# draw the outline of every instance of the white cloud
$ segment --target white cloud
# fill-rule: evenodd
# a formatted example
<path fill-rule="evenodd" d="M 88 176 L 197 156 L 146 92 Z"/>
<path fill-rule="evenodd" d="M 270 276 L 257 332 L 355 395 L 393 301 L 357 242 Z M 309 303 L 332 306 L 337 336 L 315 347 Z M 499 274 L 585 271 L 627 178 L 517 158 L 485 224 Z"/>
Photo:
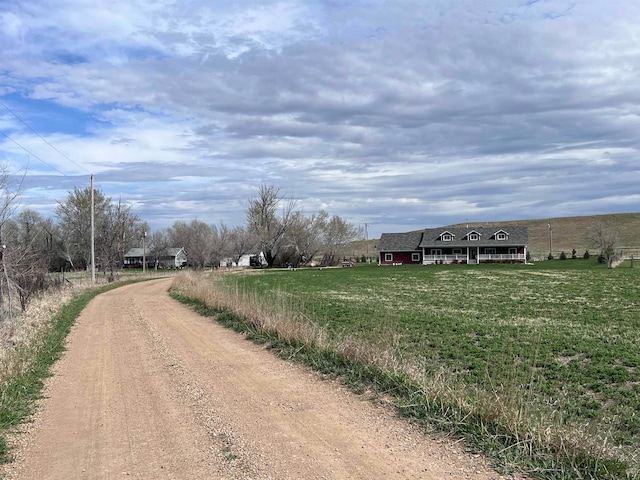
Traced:
<path fill-rule="evenodd" d="M 599 0 L 583 4 L 563 0 L 525 1 L 520 0 L 399 2 L 286 2 L 118 1 L 98 4 L 82 0 L 8 1 L 0 17 L 0 41 L 9 47 L 0 52 L 1 99 L 43 130 L 48 141 L 78 161 L 82 169 L 68 163 L 6 112 L 0 115 L 1 129 L 71 178 L 60 177 L 32 159 L 32 175 L 48 187 L 33 194 L 39 206 L 47 191 L 59 195 L 74 177 L 92 171 L 109 194 L 130 198 L 143 218 L 147 215 L 161 223 L 189 216 L 194 207 L 210 221 L 242 222 L 247 199 L 261 183 L 275 183 L 311 210 L 323 208 L 358 222 L 371 221 L 375 231 L 390 226 L 418 228 L 473 217 L 477 221 L 522 216 L 530 217 L 636 209 L 640 74 L 638 69 L 640 4 Z M 4 160 L 23 166 L 26 153 L 2 136 L 0 146 Z M 593 189 L 593 178 L 606 179 L 605 187 Z"/>

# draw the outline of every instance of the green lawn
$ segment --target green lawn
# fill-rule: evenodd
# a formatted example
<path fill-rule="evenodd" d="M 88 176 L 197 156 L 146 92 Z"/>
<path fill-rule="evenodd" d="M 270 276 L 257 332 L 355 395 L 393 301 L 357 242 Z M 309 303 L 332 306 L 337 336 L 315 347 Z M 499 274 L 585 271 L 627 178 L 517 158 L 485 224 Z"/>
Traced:
<path fill-rule="evenodd" d="M 508 398 L 517 397 L 529 415 L 539 416 L 560 426 L 573 428 L 584 436 L 593 436 L 595 443 L 607 443 L 609 454 L 631 463 L 636 462 L 640 439 L 640 268 L 631 269 L 627 263 L 615 269 L 607 269 L 592 259 L 542 262 L 532 265 L 476 265 L 379 267 L 359 264 L 356 268 L 287 271 L 274 269 L 257 275 L 229 276 L 224 280 L 244 289 L 260 292 L 273 298 L 288 298 L 295 308 L 303 310 L 310 320 L 322 326 L 334 340 L 349 338 L 375 345 L 390 345 L 400 357 L 418 361 L 426 377 L 444 369 L 450 377 L 473 389 Z"/>

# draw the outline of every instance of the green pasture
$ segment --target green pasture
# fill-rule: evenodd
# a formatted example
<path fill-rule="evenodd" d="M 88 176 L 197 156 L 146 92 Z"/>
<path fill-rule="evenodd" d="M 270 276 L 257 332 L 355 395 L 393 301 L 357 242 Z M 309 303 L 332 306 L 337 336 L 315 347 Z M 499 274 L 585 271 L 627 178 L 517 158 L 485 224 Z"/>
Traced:
<path fill-rule="evenodd" d="M 351 338 L 376 344 L 392 344 L 402 357 L 420 359 L 426 374 L 444 369 L 459 381 L 478 389 L 521 398 L 529 411 L 544 416 L 559 425 L 570 426 L 609 442 L 612 451 L 629 460 L 640 447 L 640 268 L 630 268 L 628 263 L 611 270 L 593 260 L 544 261 L 533 265 L 459 265 L 382 267 L 358 264 L 356 268 L 279 270 L 266 271 L 256 275 L 228 276 L 225 280 L 242 289 L 259 292 L 274 299 L 286 299 L 335 339 Z"/>

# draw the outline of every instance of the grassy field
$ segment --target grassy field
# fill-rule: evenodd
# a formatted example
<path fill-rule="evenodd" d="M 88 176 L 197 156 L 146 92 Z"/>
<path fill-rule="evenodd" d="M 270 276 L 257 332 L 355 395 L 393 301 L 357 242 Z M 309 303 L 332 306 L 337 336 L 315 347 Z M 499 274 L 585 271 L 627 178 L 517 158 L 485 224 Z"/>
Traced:
<path fill-rule="evenodd" d="M 592 259 L 543 262 L 534 265 L 494 266 L 381 267 L 361 265 L 355 268 L 287 271 L 277 270 L 248 274 L 222 276 L 206 280 L 229 299 L 263 305 L 252 313 L 237 313 L 269 330 L 282 329 L 282 320 L 265 324 L 266 310 L 277 305 L 280 318 L 287 311 L 296 318 L 297 327 L 276 336 L 292 338 L 298 347 L 338 352 L 337 361 L 371 366 L 412 386 L 397 401 L 401 411 L 443 429 L 461 434 L 503 466 L 516 465 L 543 478 L 640 478 L 640 307 L 638 300 L 640 268 L 630 269 L 628 263 L 614 269 L 603 268 Z M 234 310 L 230 305 L 215 305 L 224 310 Z M 306 328 L 316 332 L 300 334 Z"/>

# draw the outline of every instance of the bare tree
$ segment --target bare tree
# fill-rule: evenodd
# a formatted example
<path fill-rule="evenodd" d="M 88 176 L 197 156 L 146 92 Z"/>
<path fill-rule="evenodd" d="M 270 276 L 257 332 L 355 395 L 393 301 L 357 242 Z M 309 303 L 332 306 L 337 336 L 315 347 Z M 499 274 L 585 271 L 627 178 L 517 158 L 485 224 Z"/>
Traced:
<path fill-rule="evenodd" d="M 256 245 L 257 241 L 248 231 L 247 229 L 241 226 L 237 226 L 229 231 L 229 237 L 228 241 L 227 252 L 233 263 L 238 264 L 242 256 L 251 253 L 255 253 Z"/>
<path fill-rule="evenodd" d="M 91 189 L 88 187 L 82 190 L 75 188 L 68 196 L 64 203 L 59 202 L 56 208 L 62 244 L 60 254 L 75 268 L 87 269 L 90 265 L 91 259 Z M 101 232 L 107 217 L 111 200 L 105 196 L 101 190 L 94 190 L 95 232 Z M 96 251 L 100 251 L 99 238 L 96 238 Z"/>
<path fill-rule="evenodd" d="M 202 268 L 212 264 L 213 250 L 213 234 L 210 226 L 203 222 L 195 219 L 188 224 L 184 222 L 180 221 L 175 222 L 167 231 L 171 243 L 175 246 L 179 245 L 185 248 L 189 263 L 196 268 Z"/>
<path fill-rule="evenodd" d="M 322 261 L 322 265 L 331 265 L 336 264 L 344 253 L 344 247 L 349 243 L 361 236 L 361 232 L 359 228 L 347 222 L 335 214 L 327 223 L 324 232 L 324 255 Z"/>
<path fill-rule="evenodd" d="M 211 225 L 211 265 L 215 267 L 221 266 L 224 259 L 232 256 L 234 251 L 234 244 L 237 240 L 237 229 L 242 227 L 231 228 L 222 221 L 219 226 Z"/>
<path fill-rule="evenodd" d="M 184 247 L 181 245 L 172 245 L 170 241 L 169 236 L 166 230 L 162 229 L 155 231 L 150 234 L 147 241 L 149 248 L 149 258 L 157 269 L 160 264 L 160 260 L 164 257 L 168 256 L 169 248 L 175 247 L 182 248 Z"/>
<path fill-rule="evenodd" d="M 287 234 L 288 246 L 292 249 L 292 253 L 295 257 L 293 262 L 294 266 L 310 264 L 320 253 L 324 249 L 325 234 L 330 216 L 323 209 L 318 213 L 307 217 L 300 211 L 295 212 L 292 218 L 291 225 Z"/>
<path fill-rule="evenodd" d="M 20 187 L 12 188 L 8 171 L 6 167 L 0 167 L 0 267 L 1 271 L 0 278 L 0 321 L 11 318 L 13 314 L 14 302 L 15 295 L 18 285 L 12 277 L 13 273 L 12 268 L 12 260 L 16 259 L 7 254 L 14 249 L 18 249 L 20 245 L 17 240 L 13 244 L 9 243 L 9 250 L 6 243 L 10 236 L 5 235 L 5 230 L 9 230 L 9 222 L 17 207 L 17 200 L 19 196 Z"/>
<path fill-rule="evenodd" d="M 139 218 L 133 213 L 131 207 L 124 204 L 119 200 L 116 204 L 100 190 L 94 190 L 93 196 L 94 202 L 94 218 L 96 263 L 104 272 L 109 271 L 112 277 L 115 269 L 119 267 L 127 250 L 138 243 L 139 236 L 143 229 L 143 225 Z M 65 202 L 59 202 L 56 211 L 59 222 L 58 226 L 61 243 L 59 254 L 74 268 L 86 269 L 90 266 L 91 258 L 91 187 L 80 190 L 76 188 L 68 196 Z"/>
<path fill-rule="evenodd" d="M 5 281 L 13 296 L 17 298 L 23 311 L 27 308 L 29 302 L 33 295 L 49 287 L 51 283 L 48 272 L 53 252 L 50 239 L 46 229 L 48 224 L 39 213 L 32 210 L 24 210 L 14 219 L 5 220 L 2 231 L 4 244 L 2 252 L 3 269 L 5 273 Z"/>
<path fill-rule="evenodd" d="M 611 267 L 612 263 L 616 257 L 615 249 L 619 240 L 619 236 L 617 231 L 615 228 L 603 221 L 597 221 L 587 230 L 586 237 L 591 244 L 600 251 L 600 257 L 601 261 Z"/>
<path fill-rule="evenodd" d="M 257 197 L 249 200 L 249 206 L 247 214 L 247 231 L 256 237 L 260 249 L 264 255 L 269 267 L 274 265 L 283 238 L 292 221 L 296 201 L 291 200 L 285 201 L 279 197 L 279 188 L 272 186 L 260 185 Z M 280 207 L 281 213 L 277 214 Z"/>
<path fill-rule="evenodd" d="M 97 239 L 98 248 L 97 250 L 99 262 L 104 272 L 109 271 L 109 279 L 113 281 L 114 275 L 114 271 L 122 265 L 126 251 L 137 243 L 137 233 L 143 230 L 140 220 L 132 211 L 131 207 L 125 205 L 120 201 L 115 204 L 111 204 L 107 206 Z"/>

